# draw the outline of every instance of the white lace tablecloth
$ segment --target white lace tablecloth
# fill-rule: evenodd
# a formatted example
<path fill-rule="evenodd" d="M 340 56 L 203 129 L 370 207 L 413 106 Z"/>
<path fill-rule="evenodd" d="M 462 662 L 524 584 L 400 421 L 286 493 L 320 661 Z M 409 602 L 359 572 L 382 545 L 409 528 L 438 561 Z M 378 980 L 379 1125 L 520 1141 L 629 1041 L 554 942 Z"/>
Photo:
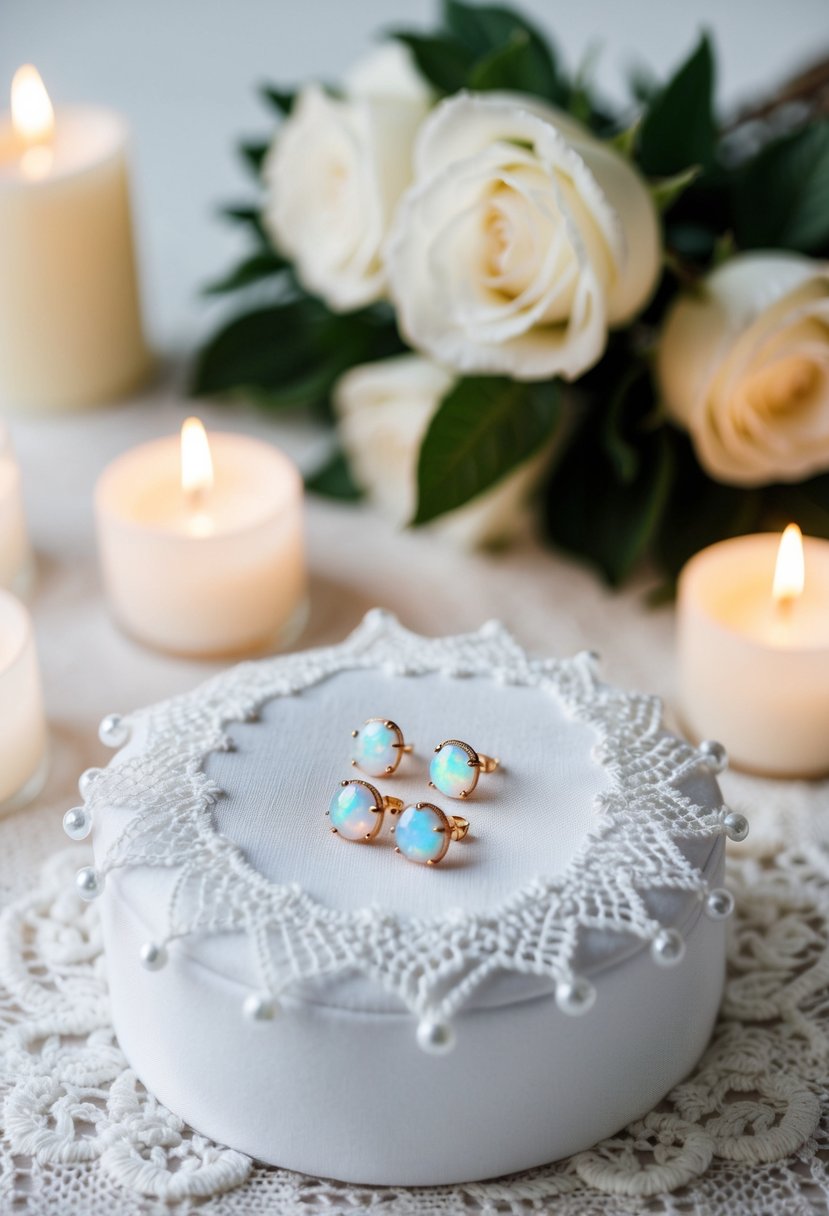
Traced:
<path fill-rule="evenodd" d="M 519 1177 L 458 1188 L 403 1192 L 350 1187 L 267 1169 L 195 1135 L 140 1088 L 112 1038 L 96 910 L 76 898 L 70 882 L 83 848 L 66 851 L 59 824 L 82 770 L 107 759 L 95 733 L 103 713 L 137 707 L 188 688 L 217 668 L 154 655 L 123 638 L 110 623 L 100 595 L 94 557 L 91 487 L 105 461 L 133 442 L 175 429 L 188 405 L 164 386 L 133 405 L 76 418 L 18 422 L 12 428 L 23 468 L 40 576 L 33 602 L 52 734 L 52 769 L 46 789 L 36 805 L 0 823 L 0 1093 L 4 1105 L 0 1141 L 0 1211 L 67 1216 L 192 1211 L 211 1213 L 386 1213 L 553 1212 L 562 1216 L 670 1213 L 685 1216 L 789 1216 L 826 1210 L 829 1193 L 829 911 L 829 784 L 771 783 L 729 773 L 724 780 L 727 798 L 753 820 L 750 844 L 734 850 L 729 882 L 737 898 L 725 1002 L 712 1045 L 694 1075 L 643 1121 L 589 1153 Z M 642 583 L 619 596 L 606 592 L 587 571 L 547 553 L 529 537 L 513 551 L 495 556 L 458 556 L 424 535 L 396 535 L 358 509 L 309 503 L 308 529 L 313 613 L 301 647 L 339 641 L 375 603 L 385 605 L 416 631 L 436 634 L 472 629 L 488 618 L 499 617 L 531 651 L 563 655 L 588 647 L 600 650 L 609 680 L 658 692 L 673 703 L 673 610 L 645 608 Z M 321 438 L 308 429 L 206 410 L 207 421 L 267 433 L 304 462 L 313 459 Z"/>

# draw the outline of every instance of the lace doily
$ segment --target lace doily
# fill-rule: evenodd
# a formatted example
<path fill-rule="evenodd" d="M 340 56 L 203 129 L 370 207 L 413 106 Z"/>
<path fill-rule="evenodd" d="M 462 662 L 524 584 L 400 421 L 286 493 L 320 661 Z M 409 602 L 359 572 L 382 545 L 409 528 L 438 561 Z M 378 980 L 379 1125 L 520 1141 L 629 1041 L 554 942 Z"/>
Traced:
<path fill-rule="evenodd" d="M 381 1213 L 385 1216 L 467 1216 L 472 1212 L 522 1214 L 555 1211 L 556 1216 L 806 1216 L 818 1199 L 829 1196 L 829 860 L 823 848 L 811 845 L 730 864 L 729 882 L 736 897 L 725 999 L 711 1045 L 692 1076 L 672 1092 L 658 1110 L 588 1152 L 527 1174 L 462 1187 L 409 1190 L 360 1188 L 315 1180 L 257 1165 L 244 1156 L 200 1138 L 145 1092 L 127 1066 L 111 1032 L 97 906 L 83 903 L 70 884 L 78 860 L 74 849 L 50 860 L 37 887 L 7 907 L 0 918 L 0 1089 L 4 1109 L 0 1142 L 0 1211 L 24 1210 L 32 1216 L 128 1216 L 196 1210 L 221 1216 Z"/>
<path fill-rule="evenodd" d="M 697 749 L 664 731 L 659 699 L 621 691 L 600 682 L 590 653 L 565 661 L 531 660 L 501 626 L 492 623 L 473 635 L 429 640 L 408 632 L 389 614 L 374 610 L 343 645 L 236 667 L 193 692 L 123 719 L 106 721 L 102 737 L 116 745 L 140 728 L 142 745 L 120 762 L 86 777 L 87 802 L 71 825 L 87 831 L 90 820 L 121 808 L 130 813 L 125 827 L 109 845 L 96 870 L 84 868 L 78 876 L 81 892 L 90 898 L 102 891 L 108 873 L 122 868 L 155 867 L 177 872 L 166 911 L 166 935 L 144 946 L 144 961 L 154 968 L 163 963 L 169 942 L 190 934 L 247 933 L 261 978 L 254 995 L 264 992 L 269 1002 L 294 983 L 349 972 L 372 978 L 430 1026 L 443 1023 L 494 973 L 511 972 L 551 979 L 563 1010 L 575 1014 L 590 1006 L 593 989 L 576 971 L 583 934 L 595 930 L 608 935 L 620 954 L 638 940 L 651 943 L 656 962 L 679 962 L 684 947 L 678 931 L 657 921 L 646 899 L 652 890 L 698 895 L 711 915 L 723 915 L 731 905 L 726 892 L 711 892 L 705 874 L 682 850 L 683 841 L 712 842 L 726 833 L 739 840 L 747 829 L 744 818 L 722 805 L 713 808 L 694 804 L 678 786 L 701 765 L 717 771 L 722 761 L 716 750 Z M 548 692 L 570 717 L 592 726 L 596 733 L 595 760 L 605 768 L 610 784 L 599 796 L 595 823 L 572 862 L 559 874 L 537 876 L 496 909 L 447 917 L 405 919 L 383 909 L 364 908 L 349 914 L 324 907 L 298 886 L 273 884 L 249 865 L 240 847 L 214 830 L 213 807 L 221 792 L 204 773 L 204 761 L 213 750 L 231 748 L 228 723 L 255 718 L 265 701 L 295 694 L 339 672 L 379 667 L 401 675 L 483 676 Z M 278 932 L 281 950 L 275 959 L 270 938 Z"/>

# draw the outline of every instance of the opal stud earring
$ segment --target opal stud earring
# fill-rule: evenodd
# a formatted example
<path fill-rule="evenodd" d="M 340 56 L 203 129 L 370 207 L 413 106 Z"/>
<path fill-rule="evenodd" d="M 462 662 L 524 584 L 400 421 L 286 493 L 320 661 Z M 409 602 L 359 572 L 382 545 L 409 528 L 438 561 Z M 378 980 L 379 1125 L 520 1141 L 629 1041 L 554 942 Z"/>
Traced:
<path fill-rule="evenodd" d="M 377 717 L 368 719 L 359 730 L 351 731 L 353 742 L 351 758 L 351 764 L 371 776 L 390 776 L 396 771 L 403 754 L 413 752 L 413 745 L 405 743 L 403 733 L 399 726 L 391 720 Z"/>
<path fill-rule="evenodd" d="M 467 743 L 454 739 L 444 741 L 435 747 L 435 753 L 430 764 L 430 787 L 436 789 L 448 797 L 465 799 L 474 791 L 481 773 L 492 773 L 499 767 L 499 760 L 477 752 Z"/>
<path fill-rule="evenodd" d="M 459 816 L 448 816 L 438 807 L 428 802 L 419 802 L 404 808 L 392 830 L 396 841 L 396 851 L 411 861 L 433 867 L 442 860 L 453 841 L 464 839 L 468 835 L 469 821 Z"/>
<path fill-rule="evenodd" d="M 403 800 L 381 795 L 373 785 L 359 780 L 343 780 L 333 796 L 326 814 L 330 819 L 332 832 L 352 841 L 372 841 L 380 832 L 386 810 L 393 815 L 402 811 L 404 806 Z"/>

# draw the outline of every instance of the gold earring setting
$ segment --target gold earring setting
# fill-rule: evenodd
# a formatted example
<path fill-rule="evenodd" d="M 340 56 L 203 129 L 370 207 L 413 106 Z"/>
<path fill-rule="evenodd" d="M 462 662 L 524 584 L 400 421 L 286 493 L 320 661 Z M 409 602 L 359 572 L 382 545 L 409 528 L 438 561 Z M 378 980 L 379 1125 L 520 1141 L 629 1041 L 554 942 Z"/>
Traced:
<path fill-rule="evenodd" d="M 430 764 L 430 777 L 429 786 L 452 798 L 466 799 L 474 791 L 481 773 L 493 773 L 499 766 L 499 760 L 479 753 L 467 743 L 456 739 L 449 739 L 444 741 L 435 747 L 435 753 Z"/>
<path fill-rule="evenodd" d="M 403 755 L 413 751 L 413 745 L 405 742 L 403 732 L 397 724 L 386 718 L 377 717 L 368 719 L 359 730 L 351 731 L 353 742 L 351 757 L 352 766 L 357 767 L 370 776 L 391 776 L 396 770 Z"/>
<path fill-rule="evenodd" d="M 465 839 L 469 830 L 469 821 L 459 816 L 448 816 L 438 807 L 432 803 L 420 802 L 404 809 L 391 830 L 395 837 L 396 851 L 411 861 L 433 867 L 442 860 L 453 841 Z"/>
<path fill-rule="evenodd" d="M 378 835 L 382 827 L 385 811 L 395 816 L 403 810 L 404 804 L 401 799 L 381 795 L 377 789 L 368 782 L 357 780 L 343 780 L 332 797 L 326 815 L 330 818 L 332 832 L 352 841 L 370 842 Z"/>

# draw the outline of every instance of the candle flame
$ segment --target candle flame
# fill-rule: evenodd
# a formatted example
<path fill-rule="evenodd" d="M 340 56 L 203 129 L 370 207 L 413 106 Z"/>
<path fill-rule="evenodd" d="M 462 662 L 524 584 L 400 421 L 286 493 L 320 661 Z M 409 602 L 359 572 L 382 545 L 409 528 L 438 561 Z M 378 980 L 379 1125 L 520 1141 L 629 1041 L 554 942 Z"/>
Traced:
<path fill-rule="evenodd" d="M 789 524 L 783 532 L 778 550 L 772 592 L 775 604 L 782 607 L 789 606 L 802 595 L 805 582 L 805 570 L 802 534 L 797 524 Z"/>
<path fill-rule="evenodd" d="M 209 443 L 205 429 L 201 421 L 195 417 L 189 417 L 183 424 L 181 430 L 181 478 L 182 490 L 187 497 L 197 503 L 212 489 L 214 482 L 213 466 Z"/>
<path fill-rule="evenodd" d="M 15 133 L 24 143 L 30 146 L 51 140 L 54 128 L 54 110 L 47 91 L 36 68 L 28 63 L 20 67 L 14 75 L 11 87 L 11 103 L 12 121 Z"/>

